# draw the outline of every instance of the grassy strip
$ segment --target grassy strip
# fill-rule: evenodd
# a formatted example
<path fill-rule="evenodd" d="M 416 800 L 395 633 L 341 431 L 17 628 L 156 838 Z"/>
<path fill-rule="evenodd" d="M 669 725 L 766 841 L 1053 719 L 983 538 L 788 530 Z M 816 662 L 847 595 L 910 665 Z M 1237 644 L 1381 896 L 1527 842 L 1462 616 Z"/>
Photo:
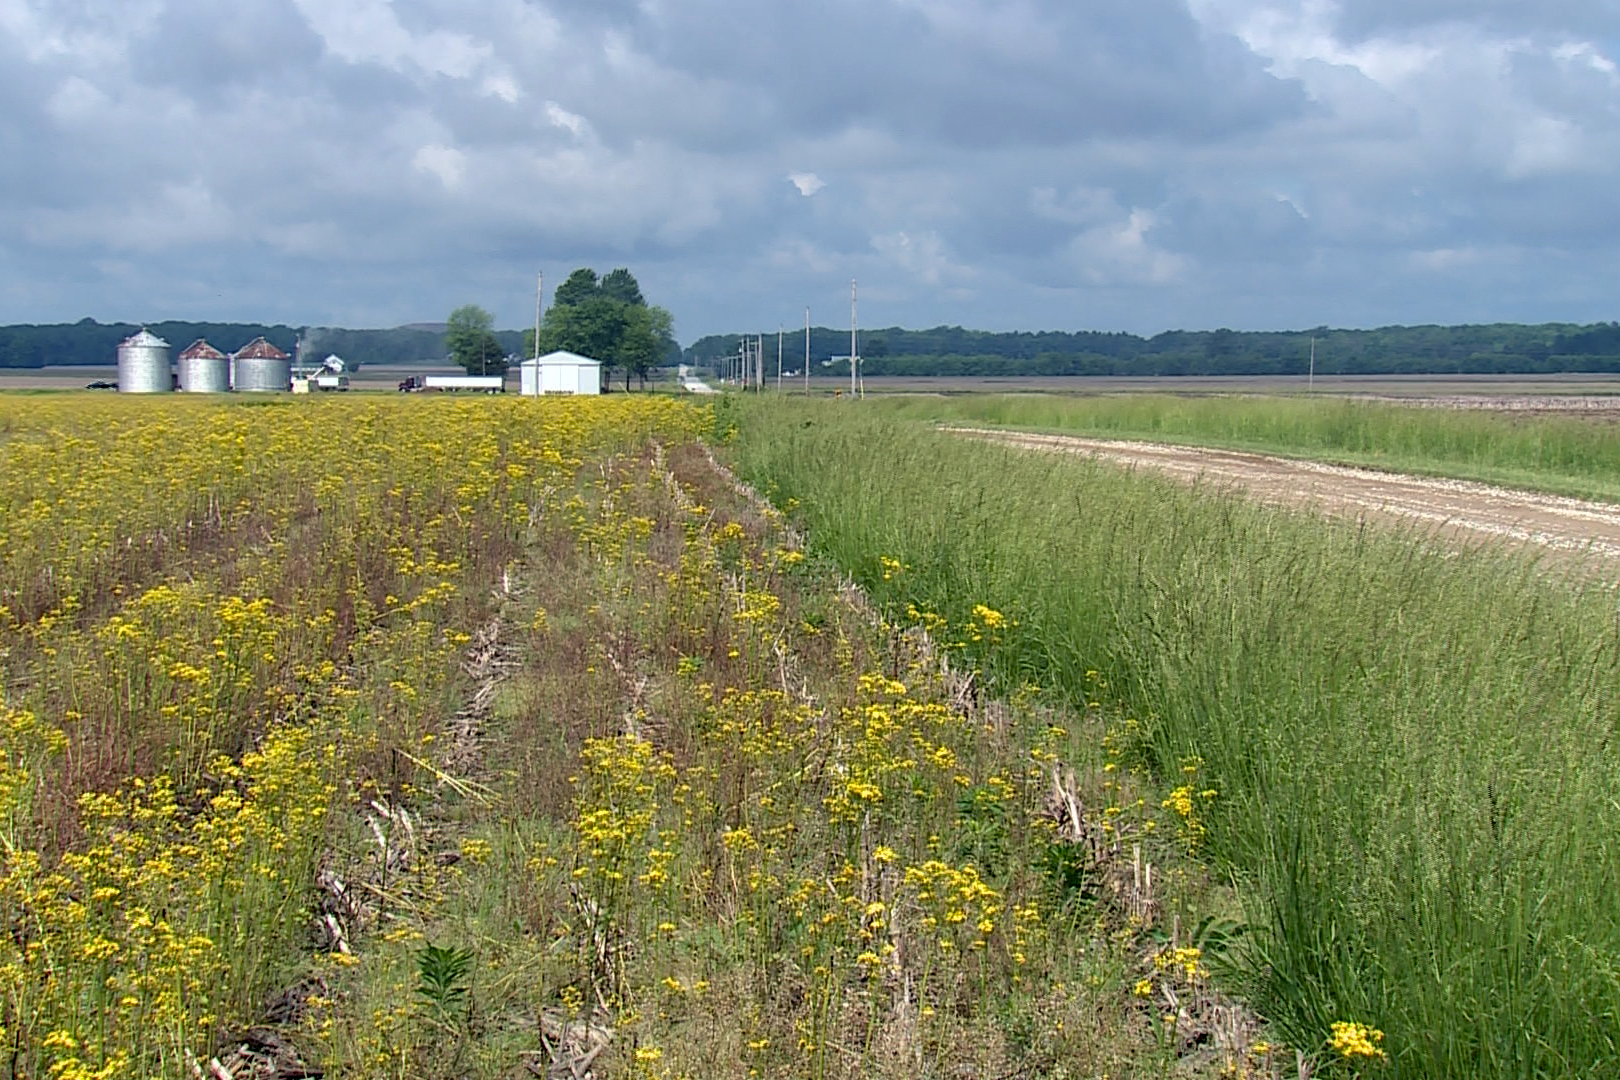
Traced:
<path fill-rule="evenodd" d="M 1481 410 L 1448 410 L 1329 398 L 1166 395 L 1057 396 L 1053 395 L 978 395 L 943 398 L 895 398 L 876 401 L 877 408 L 894 417 L 1113 438 L 1153 440 L 1310 458 L 1421 475 L 1438 475 L 1579 497 L 1620 501 L 1620 441 L 1612 425 L 1568 417 L 1499 414 Z"/>
<path fill-rule="evenodd" d="M 932 610 L 973 644 L 976 602 L 996 607 L 1016 621 L 983 659 L 1009 684 L 1036 680 L 1084 701 L 1088 671 L 1098 671 L 1143 722 L 1133 746 L 1162 777 L 1195 770 L 1180 798 L 1198 811 L 1205 841 L 1250 898 L 1248 943 L 1235 960 L 1253 999 L 1297 1047 L 1323 1046 L 1335 1023 L 1368 1023 L 1386 1031 L 1391 1075 L 1432 1077 L 1605 1076 L 1620 1070 L 1620 982 L 1611 959 L 1620 949 L 1620 857 L 1610 840 L 1620 822 L 1620 749 L 1614 745 L 1620 654 L 1612 597 L 1566 593 L 1519 564 L 1483 553 L 1450 558 L 1410 539 L 1317 521 L 1102 466 L 962 443 L 871 409 L 780 402 L 742 407 L 735 455 L 746 476 L 801 516 L 817 546 L 871 588 L 889 611 Z M 1450 422 L 1427 413 L 1404 430 Z"/>
<path fill-rule="evenodd" d="M 501 693 L 487 736 L 488 805 L 461 805 L 461 860 L 396 930 L 373 942 L 340 993 L 338 1031 L 376 1017 L 393 1035 L 367 1044 L 387 1072 L 420 1076 L 509 1075 L 520 1062 L 536 1074 L 591 1060 L 596 1074 L 644 1077 L 901 1077 L 936 1075 L 1212 1076 L 1271 1064 L 1240 1017 L 1217 1053 L 1207 963 L 1185 933 L 1173 949 L 1174 902 L 1197 887 L 1176 823 L 1123 764 L 1102 709 L 1064 717 L 1024 696 L 1012 707 L 981 708 L 941 676 L 924 640 L 877 624 L 826 565 L 804 558 L 776 514 L 748 504 L 691 444 L 594 462 L 537 517 L 510 614 L 524 662 Z M 1042 815 L 1051 766 L 1068 764 L 1090 841 L 1067 837 Z M 358 1071 L 367 1062 L 337 1037 L 329 1041 L 332 1072 Z M 1134 854 L 1159 873 L 1157 889 L 1132 884 Z M 435 1002 L 411 1006 L 413 981 Z"/>

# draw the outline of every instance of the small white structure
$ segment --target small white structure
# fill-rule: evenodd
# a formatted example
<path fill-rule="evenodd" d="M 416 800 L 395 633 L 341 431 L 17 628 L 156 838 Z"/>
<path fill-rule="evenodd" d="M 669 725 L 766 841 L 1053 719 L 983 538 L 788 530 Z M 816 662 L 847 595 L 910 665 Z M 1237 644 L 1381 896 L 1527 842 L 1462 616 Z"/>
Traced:
<path fill-rule="evenodd" d="M 566 351 L 556 351 L 541 357 L 523 360 L 520 366 L 520 393 L 524 396 L 538 396 L 556 394 L 583 395 L 597 395 L 601 393 L 601 362 Z"/>

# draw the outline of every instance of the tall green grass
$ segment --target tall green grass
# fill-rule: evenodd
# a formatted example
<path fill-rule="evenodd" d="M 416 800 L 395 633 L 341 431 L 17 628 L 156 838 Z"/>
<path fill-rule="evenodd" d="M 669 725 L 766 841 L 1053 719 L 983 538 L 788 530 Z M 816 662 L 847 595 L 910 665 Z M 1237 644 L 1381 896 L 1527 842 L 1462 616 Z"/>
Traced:
<path fill-rule="evenodd" d="M 1027 395 L 976 395 L 947 398 L 887 398 L 873 404 L 893 417 L 1120 438 L 1140 438 L 1318 458 L 1408 472 L 1451 476 L 1575 496 L 1620 500 L 1620 428 L 1601 421 L 1567 417 L 1411 406 L 1333 398 L 1146 395 L 1083 396 Z"/>
<path fill-rule="evenodd" d="M 838 560 L 893 611 L 912 603 L 960 622 L 981 601 L 1017 619 L 993 663 L 1003 680 L 1031 680 L 1078 698 L 1096 668 L 1143 722 L 1142 753 L 1167 777 L 1194 755 L 1213 789 L 1206 854 L 1231 874 L 1249 903 L 1249 943 L 1236 954 L 1240 985 L 1293 1046 L 1320 1049 L 1334 1020 L 1369 1022 L 1388 1032 L 1390 1076 L 1467 1077 L 1620 1076 L 1620 718 L 1620 628 L 1612 595 L 1572 592 L 1504 553 L 1447 553 L 1408 537 L 1330 523 L 1098 464 L 984 446 L 850 405 L 776 403 L 742 407 L 733 452 L 743 474 L 782 505 L 794 498 L 813 544 Z M 911 568 L 885 580 L 878 556 L 900 559 Z"/>

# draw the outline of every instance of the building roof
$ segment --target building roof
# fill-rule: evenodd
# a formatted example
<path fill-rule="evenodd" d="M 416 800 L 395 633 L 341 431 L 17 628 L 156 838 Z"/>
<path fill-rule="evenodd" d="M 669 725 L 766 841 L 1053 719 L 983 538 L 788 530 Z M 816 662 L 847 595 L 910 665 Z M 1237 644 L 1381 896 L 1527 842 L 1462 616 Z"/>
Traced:
<path fill-rule="evenodd" d="M 280 360 L 289 359 L 289 355 L 273 345 L 261 336 L 240 349 L 233 355 L 238 359 L 265 359 Z"/>
<path fill-rule="evenodd" d="M 130 337 L 123 342 L 124 345 L 138 347 L 145 346 L 149 347 L 153 346 L 167 348 L 169 343 L 162 339 L 152 334 L 144 328 L 140 332 Z"/>
<path fill-rule="evenodd" d="M 549 364 L 588 365 L 601 366 L 601 362 L 566 350 L 558 350 L 545 355 L 538 359 L 530 358 L 523 360 L 522 365 L 545 365 Z"/>
<path fill-rule="evenodd" d="M 221 360 L 226 359 L 226 355 L 208 343 L 205 339 L 199 338 L 178 355 L 180 360 L 206 359 Z"/>

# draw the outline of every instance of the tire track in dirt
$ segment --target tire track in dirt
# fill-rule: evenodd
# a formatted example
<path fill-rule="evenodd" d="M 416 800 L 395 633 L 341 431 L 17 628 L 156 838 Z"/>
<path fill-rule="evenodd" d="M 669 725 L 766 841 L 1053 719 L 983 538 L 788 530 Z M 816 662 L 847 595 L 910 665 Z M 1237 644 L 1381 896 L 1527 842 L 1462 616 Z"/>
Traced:
<path fill-rule="evenodd" d="M 1239 491 L 1270 505 L 1315 508 L 1334 516 L 1426 525 L 1438 534 L 1463 543 L 1501 541 L 1590 561 L 1607 582 L 1620 579 L 1620 505 L 1497 487 L 1471 481 L 1415 476 L 1227 450 L 951 426 L 956 434 L 1045 452 L 1079 454 L 1136 468 L 1151 469 L 1190 483 L 1195 481 Z"/>

